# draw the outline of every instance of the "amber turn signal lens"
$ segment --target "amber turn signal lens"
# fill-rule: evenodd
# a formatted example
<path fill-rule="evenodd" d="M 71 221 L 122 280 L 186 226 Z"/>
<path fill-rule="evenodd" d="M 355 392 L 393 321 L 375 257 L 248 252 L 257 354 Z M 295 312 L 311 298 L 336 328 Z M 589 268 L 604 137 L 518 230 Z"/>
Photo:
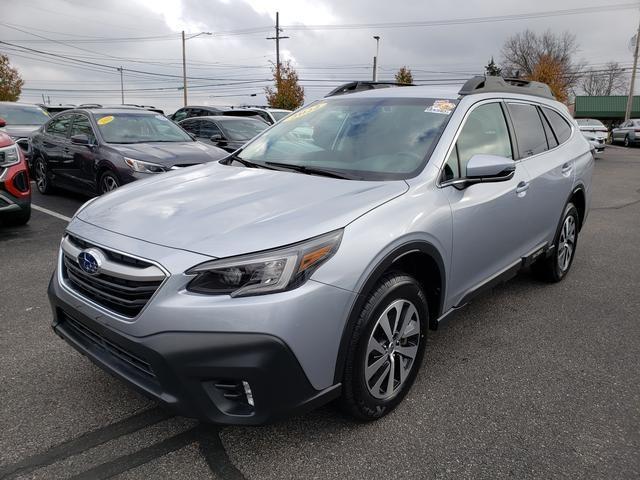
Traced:
<path fill-rule="evenodd" d="M 332 246 L 328 245 L 308 253 L 302 258 L 298 271 L 298 273 L 305 271 L 308 268 L 324 258 L 324 257 L 331 252 Z"/>

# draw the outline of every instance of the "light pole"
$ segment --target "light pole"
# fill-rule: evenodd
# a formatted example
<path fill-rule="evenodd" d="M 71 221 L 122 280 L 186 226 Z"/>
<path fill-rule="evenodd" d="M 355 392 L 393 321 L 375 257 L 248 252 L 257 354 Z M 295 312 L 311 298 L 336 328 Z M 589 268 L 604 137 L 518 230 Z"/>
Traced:
<path fill-rule="evenodd" d="M 636 72 L 638 61 L 640 42 L 640 23 L 639 23 L 637 32 L 635 36 L 634 53 L 634 58 L 632 74 L 629 89 L 629 93 L 627 99 L 627 103 L 625 113 L 625 121 L 629 120 L 631 116 L 632 110 L 636 76 Z"/>
<path fill-rule="evenodd" d="M 377 70 L 378 62 L 379 50 L 379 46 L 380 36 L 373 36 L 373 37 L 376 41 L 376 55 L 374 56 L 373 67 L 373 82 L 377 81 Z"/>
<path fill-rule="evenodd" d="M 192 35 L 188 37 L 185 36 L 185 32 L 184 29 L 181 33 L 182 37 L 182 52 L 183 74 L 183 92 L 184 106 L 186 107 L 188 102 L 187 97 L 187 87 L 186 64 L 186 55 L 185 48 L 186 40 L 192 39 L 197 37 L 201 35 L 212 35 L 212 32 L 202 32 Z"/>
<path fill-rule="evenodd" d="M 121 88 L 121 102 L 124 106 L 124 97 L 123 78 L 123 68 L 121 65 L 120 67 L 116 69 L 120 72 Z"/>

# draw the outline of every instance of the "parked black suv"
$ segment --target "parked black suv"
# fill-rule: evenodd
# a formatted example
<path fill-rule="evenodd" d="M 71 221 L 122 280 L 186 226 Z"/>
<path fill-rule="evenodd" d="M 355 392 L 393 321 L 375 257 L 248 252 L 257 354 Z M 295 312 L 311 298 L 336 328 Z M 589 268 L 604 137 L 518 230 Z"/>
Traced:
<path fill-rule="evenodd" d="M 32 136 L 34 174 L 38 190 L 44 194 L 49 193 L 55 186 L 88 194 L 101 194 L 130 182 L 172 169 L 218 160 L 227 155 L 224 150 L 195 141 L 188 133 L 162 115 L 146 110 L 134 108 L 95 108 L 69 110 L 57 115 Z"/>
<path fill-rule="evenodd" d="M 178 124 L 201 142 L 207 143 L 225 150 L 229 152 L 233 152 L 245 144 L 268 127 L 267 123 L 261 120 L 254 118 L 223 116 L 211 116 L 207 117 L 190 118 L 182 121 Z"/>
<path fill-rule="evenodd" d="M 177 123 L 187 118 L 195 117 L 222 115 L 226 108 L 220 108 L 208 106 L 189 106 L 181 108 L 167 117 Z"/>

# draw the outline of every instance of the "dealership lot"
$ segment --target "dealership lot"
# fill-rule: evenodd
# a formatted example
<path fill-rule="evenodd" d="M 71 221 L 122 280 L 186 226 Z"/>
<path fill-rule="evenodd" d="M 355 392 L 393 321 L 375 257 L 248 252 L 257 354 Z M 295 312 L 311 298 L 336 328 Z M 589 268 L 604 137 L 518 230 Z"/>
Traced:
<path fill-rule="evenodd" d="M 408 398 L 394 413 L 376 423 L 362 425 L 352 422 L 330 407 L 277 424 L 256 428 L 212 427 L 179 417 L 135 393 L 87 361 L 51 332 L 46 288 L 66 221 L 85 199 L 68 193 L 44 197 L 35 193 L 33 218 L 25 228 L 0 228 L 0 394 L 4 405 L 0 412 L 0 478 L 274 478 L 552 478 L 638 478 L 640 474 L 640 350 L 640 149 L 609 147 L 596 163 L 592 211 L 582 233 L 572 271 L 564 282 L 550 286 L 539 283 L 525 273 L 459 312 L 444 328 L 431 333 L 424 366 Z"/>

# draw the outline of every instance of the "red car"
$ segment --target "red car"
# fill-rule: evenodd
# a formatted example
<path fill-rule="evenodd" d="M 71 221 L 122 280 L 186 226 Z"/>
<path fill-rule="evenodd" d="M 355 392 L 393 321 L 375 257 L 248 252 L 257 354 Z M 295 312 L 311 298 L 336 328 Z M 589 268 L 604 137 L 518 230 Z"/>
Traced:
<path fill-rule="evenodd" d="M 16 145 L 9 135 L 0 131 L 0 223 L 7 225 L 22 225 L 28 222 L 31 212 L 31 190 L 27 164 L 21 149 Z"/>

